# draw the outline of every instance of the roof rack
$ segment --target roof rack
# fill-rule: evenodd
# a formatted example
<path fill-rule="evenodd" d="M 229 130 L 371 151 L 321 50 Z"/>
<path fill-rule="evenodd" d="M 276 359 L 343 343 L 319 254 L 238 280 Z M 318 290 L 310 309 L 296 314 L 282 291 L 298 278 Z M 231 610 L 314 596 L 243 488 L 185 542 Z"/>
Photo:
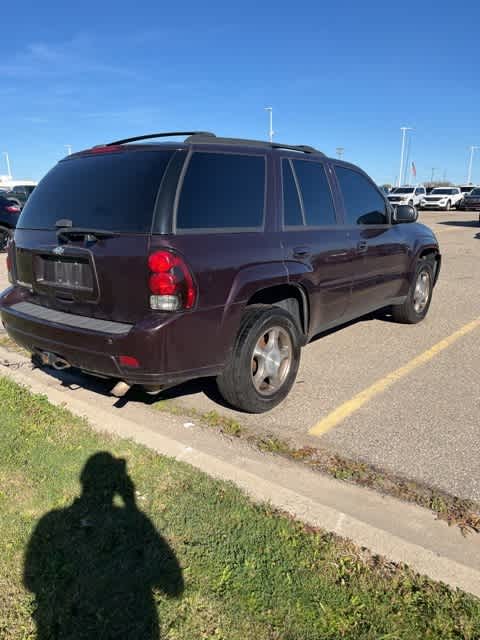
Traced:
<path fill-rule="evenodd" d="M 250 146 L 259 146 L 264 148 L 292 150 L 308 154 L 315 154 L 324 156 L 325 154 L 311 146 L 305 145 L 292 145 L 274 142 L 270 142 L 251 139 L 233 138 L 217 137 L 213 132 L 197 131 L 179 131 L 175 132 L 168 132 L 148 134 L 119 140 L 102 145 L 97 146 L 106 147 L 120 145 L 143 140 L 158 138 L 180 136 L 187 136 L 184 141 L 187 144 L 198 144 L 207 143 Z"/>
<path fill-rule="evenodd" d="M 190 144 L 198 143 L 227 144 L 233 145 L 260 146 L 265 148 L 293 150 L 304 153 L 311 154 L 325 155 L 320 151 L 311 146 L 305 145 L 292 145 L 274 142 L 263 141 L 251 139 L 233 138 L 215 137 L 213 141 L 211 134 L 196 133 L 189 136 L 184 142 Z"/>
<path fill-rule="evenodd" d="M 149 134 L 119 140 L 109 143 L 105 145 L 98 145 L 101 146 L 111 146 L 124 144 L 141 140 L 159 138 L 163 137 L 186 136 L 195 136 L 195 135 L 208 137 L 209 138 L 216 137 L 214 133 L 202 131 L 178 131 L 176 132 L 168 132 Z"/>

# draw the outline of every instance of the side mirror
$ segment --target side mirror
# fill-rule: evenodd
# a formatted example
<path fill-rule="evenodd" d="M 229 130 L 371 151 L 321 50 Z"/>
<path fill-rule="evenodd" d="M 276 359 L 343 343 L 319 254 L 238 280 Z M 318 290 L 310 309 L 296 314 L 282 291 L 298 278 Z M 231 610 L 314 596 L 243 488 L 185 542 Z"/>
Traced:
<path fill-rule="evenodd" d="M 409 223 L 416 222 L 418 218 L 418 213 L 416 209 L 412 206 L 408 205 L 399 205 L 393 210 L 392 222 L 397 224 L 402 223 Z"/>

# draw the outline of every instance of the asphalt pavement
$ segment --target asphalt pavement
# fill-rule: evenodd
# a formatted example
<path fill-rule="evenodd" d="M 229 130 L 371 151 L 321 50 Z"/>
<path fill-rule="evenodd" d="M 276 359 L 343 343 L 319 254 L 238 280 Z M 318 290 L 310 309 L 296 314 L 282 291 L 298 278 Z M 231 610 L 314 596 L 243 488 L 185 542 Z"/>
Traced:
<path fill-rule="evenodd" d="M 460 497 L 480 500 L 480 326 L 476 326 L 451 344 L 373 397 L 338 424 L 318 437 L 309 433 L 319 422 L 364 390 L 480 317 L 480 227 L 477 214 L 457 211 L 445 212 L 420 212 L 420 221 L 431 227 L 438 237 L 443 257 L 442 270 L 426 320 L 418 325 L 400 325 L 381 318 L 367 317 L 315 340 L 303 350 L 301 366 L 295 387 L 284 402 L 268 414 L 248 415 L 233 411 L 219 404 L 212 384 L 199 382 L 187 384 L 170 391 L 169 395 L 179 405 L 205 412 L 212 411 L 231 416 L 254 431 L 274 434 L 298 446 L 307 445 L 328 449 L 353 459 L 368 462 L 399 475 L 435 486 Z"/>

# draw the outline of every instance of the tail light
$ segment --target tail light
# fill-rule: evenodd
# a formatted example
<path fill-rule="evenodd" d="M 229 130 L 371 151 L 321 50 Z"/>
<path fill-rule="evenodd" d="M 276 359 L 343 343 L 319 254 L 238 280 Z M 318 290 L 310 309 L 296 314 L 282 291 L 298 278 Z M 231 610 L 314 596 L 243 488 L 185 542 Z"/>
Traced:
<path fill-rule="evenodd" d="M 169 251 L 158 251 L 149 256 L 148 265 L 150 270 L 149 287 L 151 293 L 150 300 L 150 307 L 155 310 L 168 311 L 174 311 L 193 308 L 197 293 L 191 272 L 181 257 Z"/>
<path fill-rule="evenodd" d="M 5 211 L 6 211 L 10 213 L 20 213 L 21 210 L 20 207 L 19 207 L 15 205 L 9 205 L 5 206 Z"/>

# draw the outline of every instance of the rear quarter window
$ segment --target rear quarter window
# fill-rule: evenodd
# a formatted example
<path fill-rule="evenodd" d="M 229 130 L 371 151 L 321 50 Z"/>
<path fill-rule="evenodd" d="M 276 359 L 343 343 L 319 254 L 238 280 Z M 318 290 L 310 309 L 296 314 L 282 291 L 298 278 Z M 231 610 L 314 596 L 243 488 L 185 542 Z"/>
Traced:
<path fill-rule="evenodd" d="M 255 230 L 263 227 L 265 200 L 266 157 L 262 155 L 254 155 L 200 152 L 194 152 L 190 160 L 184 179 L 178 204 L 176 223 L 176 229 L 180 231 L 225 229 L 236 230 Z"/>
<path fill-rule="evenodd" d="M 68 158 L 58 163 L 45 177 L 33 191 L 28 199 L 18 222 L 17 228 L 32 229 L 55 229 L 55 222 L 60 219 L 70 219 L 74 227 L 105 229 L 119 232 L 142 233 L 151 231 L 153 212 L 158 190 L 167 165 L 172 155 L 172 151 L 143 150 Z"/>

